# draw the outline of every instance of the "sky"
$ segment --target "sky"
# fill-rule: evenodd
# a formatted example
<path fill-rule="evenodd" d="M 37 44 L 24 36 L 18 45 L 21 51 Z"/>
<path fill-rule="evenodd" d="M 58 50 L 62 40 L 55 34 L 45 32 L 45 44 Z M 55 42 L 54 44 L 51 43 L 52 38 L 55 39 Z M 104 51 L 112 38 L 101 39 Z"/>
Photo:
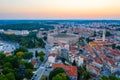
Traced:
<path fill-rule="evenodd" d="M 120 0 L 0 0 L 0 19 L 120 19 Z"/>

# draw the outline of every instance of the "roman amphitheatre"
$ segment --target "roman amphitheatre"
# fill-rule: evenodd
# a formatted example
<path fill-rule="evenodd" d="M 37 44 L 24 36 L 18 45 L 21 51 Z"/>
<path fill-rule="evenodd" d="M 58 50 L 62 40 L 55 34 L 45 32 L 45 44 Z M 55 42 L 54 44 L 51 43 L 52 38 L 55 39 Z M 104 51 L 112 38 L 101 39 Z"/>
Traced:
<path fill-rule="evenodd" d="M 60 42 L 64 42 L 71 43 L 77 41 L 79 37 L 77 37 L 79 36 L 71 33 L 49 33 L 48 36 L 48 40 L 47 38 L 48 43 L 52 44 L 53 46 L 54 43 L 58 43 L 59 45 Z"/>

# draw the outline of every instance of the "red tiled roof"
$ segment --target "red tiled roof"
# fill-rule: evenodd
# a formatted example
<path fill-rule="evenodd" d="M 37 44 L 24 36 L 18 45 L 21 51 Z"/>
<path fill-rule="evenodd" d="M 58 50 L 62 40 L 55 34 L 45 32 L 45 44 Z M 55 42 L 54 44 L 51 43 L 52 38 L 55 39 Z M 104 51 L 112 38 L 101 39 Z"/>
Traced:
<path fill-rule="evenodd" d="M 115 64 L 115 60 L 111 59 L 112 58 L 107 58 L 107 59 L 111 65 L 114 65 Z"/>
<path fill-rule="evenodd" d="M 74 66 L 69 66 L 62 64 L 52 64 L 52 67 L 55 68 L 59 67 L 64 68 L 68 76 L 77 76 L 77 68 Z"/>
<path fill-rule="evenodd" d="M 66 66 L 67 65 L 61 64 L 52 64 L 53 69 L 54 68 L 58 67 L 62 67 L 62 68 Z"/>
<path fill-rule="evenodd" d="M 76 46 L 70 46 L 70 50 L 75 50 Z"/>
<path fill-rule="evenodd" d="M 100 70 L 91 65 L 88 65 L 89 68 L 96 71 L 98 73 L 100 73 Z"/>
<path fill-rule="evenodd" d="M 10 55 L 10 52 L 6 52 L 5 55 Z"/>
<path fill-rule="evenodd" d="M 101 60 L 100 59 L 96 57 L 95 59 L 94 57 L 94 61 L 100 64 L 103 64 Z"/>
<path fill-rule="evenodd" d="M 96 56 L 94 52 L 93 51 L 90 46 L 84 46 L 85 50 L 91 54 L 91 56 L 95 56 L 94 57 Z"/>
<path fill-rule="evenodd" d="M 75 46 L 70 46 L 70 51 L 74 54 L 77 52 L 75 48 L 77 47 Z"/>
<path fill-rule="evenodd" d="M 37 63 L 37 59 L 36 61 L 35 59 L 31 61 L 32 65 L 35 65 Z"/>
<path fill-rule="evenodd" d="M 117 43 L 120 44 L 120 42 Z"/>
<path fill-rule="evenodd" d="M 67 44 L 65 43 L 61 43 L 63 47 Z"/>
<path fill-rule="evenodd" d="M 53 53 L 49 54 L 49 56 L 52 56 L 54 57 L 58 54 Z"/>
<path fill-rule="evenodd" d="M 120 52 L 116 49 L 114 49 L 107 47 L 104 48 L 107 49 L 111 55 L 116 56 L 120 55 Z"/>
<path fill-rule="evenodd" d="M 76 50 L 72 50 L 70 51 L 74 54 L 76 54 L 77 51 Z"/>
<path fill-rule="evenodd" d="M 104 41 L 100 42 L 89 42 L 89 44 L 93 44 L 97 46 L 98 45 L 106 45 L 108 43 Z"/>
<path fill-rule="evenodd" d="M 97 46 L 92 47 L 97 51 L 98 55 L 102 58 L 101 59 L 108 63 L 112 66 L 115 67 L 115 63 L 117 61 L 111 58 L 108 58 L 105 54 L 103 50 L 106 49 L 110 55 L 111 53 L 112 56 L 116 56 L 120 55 L 120 54 L 119 50 L 110 48 L 109 47 L 97 45 Z M 87 52 L 88 50 L 91 55 L 93 52 L 90 46 L 86 46 L 84 47 Z M 99 60 L 99 58 L 94 58 L 94 61 L 100 64 L 102 64 L 102 61 Z"/>
<path fill-rule="evenodd" d="M 66 69 L 67 74 L 70 76 L 77 76 L 77 68 L 74 66 L 67 66 Z"/>

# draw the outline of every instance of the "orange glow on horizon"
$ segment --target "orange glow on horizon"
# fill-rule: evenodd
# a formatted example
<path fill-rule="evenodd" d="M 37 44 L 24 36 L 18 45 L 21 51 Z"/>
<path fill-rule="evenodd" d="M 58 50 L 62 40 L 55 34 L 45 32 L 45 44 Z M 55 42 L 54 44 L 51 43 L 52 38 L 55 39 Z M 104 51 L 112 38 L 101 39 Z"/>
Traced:
<path fill-rule="evenodd" d="M 38 19 L 45 18 L 49 18 L 53 19 L 58 18 L 64 18 L 62 19 L 69 18 L 82 19 L 86 18 L 85 19 L 89 18 L 93 19 L 106 18 L 111 18 L 109 19 L 115 18 L 120 19 L 120 0 L 18 0 L 3 0 L 5 1 L 0 1 L 0 19 L 3 18 L 34 18 Z"/>

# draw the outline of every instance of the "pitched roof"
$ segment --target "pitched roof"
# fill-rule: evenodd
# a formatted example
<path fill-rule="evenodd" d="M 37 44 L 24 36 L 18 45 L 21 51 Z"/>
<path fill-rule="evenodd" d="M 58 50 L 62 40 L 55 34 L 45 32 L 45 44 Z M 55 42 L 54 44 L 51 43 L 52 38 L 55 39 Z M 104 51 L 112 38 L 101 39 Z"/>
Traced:
<path fill-rule="evenodd" d="M 10 55 L 10 52 L 5 52 L 5 54 L 6 56 Z"/>
<path fill-rule="evenodd" d="M 74 66 L 69 66 L 62 64 L 52 64 L 52 67 L 55 68 L 59 67 L 64 68 L 68 76 L 77 76 L 77 68 Z"/>
<path fill-rule="evenodd" d="M 95 67 L 91 65 L 88 65 L 89 68 L 96 71 L 98 75 L 99 72 L 100 74 L 100 70 Z"/>
<path fill-rule="evenodd" d="M 100 59 L 96 57 L 95 59 L 94 57 L 94 61 L 100 64 L 103 64 L 101 60 Z"/>
<path fill-rule="evenodd" d="M 53 53 L 49 54 L 49 56 L 52 56 L 54 57 L 58 54 Z"/>
<path fill-rule="evenodd" d="M 37 62 L 38 61 L 34 59 L 31 61 L 32 65 L 35 65 Z"/>

